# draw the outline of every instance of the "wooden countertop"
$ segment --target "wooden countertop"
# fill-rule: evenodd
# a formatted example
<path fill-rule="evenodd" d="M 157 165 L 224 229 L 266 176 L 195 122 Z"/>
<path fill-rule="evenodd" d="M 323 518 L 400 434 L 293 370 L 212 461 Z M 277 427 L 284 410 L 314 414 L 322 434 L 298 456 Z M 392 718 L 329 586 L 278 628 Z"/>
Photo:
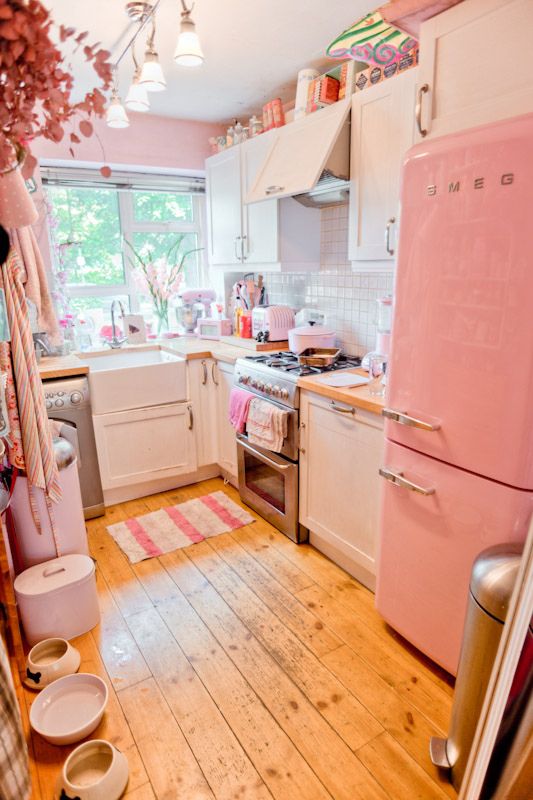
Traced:
<path fill-rule="evenodd" d="M 150 349 L 157 348 L 180 355 L 187 360 L 209 358 L 234 364 L 237 359 L 248 353 L 245 349 L 222 343 L 215 340 L 198 339 L 194 337 L 181 337 L 174 339 L 167 339 L 145 343 L 140 345 L 125 345 L 121 350 L 138 349 Z M 86 360 L 83 352 L 61 356 L 43 357 L 39 363 L 39 371 L 42 380 L 62 378 L 88 374 L 90 370 L 90 354 Z M 93 350 L 92 354 L 103 353 L 110 353 L 109 347 L 101 350 Z"/>
<path fill-rule="evenodd" d="M 44 357 L 38 364 L 40 375 L 42 380 L 85 375 L 89 372 L 89 367 L 81 362 L 79 358 L 74 353 L 69 355 L 61 356 Z"/>
<path fill-rule="evenodd" d="M 380 415 L 382 410 L 385 405 L 385 398 L 379 396 L 371 395 L 367 385 L 364 385 L 352 388 L 343 388 L 329 386 L 323 382 L 324 375 L 317 375 L 310 377 L 303 377 L 298 379 L 298 386 L 303 390 L 314 392 L 314 393 L 353 407 L 357 407 Z M 360 375 L 367 376 L 366 371 L 359 369 L 353 369 L 349 370 L 342 370 L 343 373 L 354 373 Z"/>

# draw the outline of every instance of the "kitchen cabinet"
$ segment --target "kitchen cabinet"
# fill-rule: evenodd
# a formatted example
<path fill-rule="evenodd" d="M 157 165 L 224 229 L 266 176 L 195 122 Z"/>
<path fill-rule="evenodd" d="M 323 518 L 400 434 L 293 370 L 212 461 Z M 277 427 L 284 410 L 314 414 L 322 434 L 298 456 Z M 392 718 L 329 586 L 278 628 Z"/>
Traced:
<path fill-rule="evenodd" d="M 242 239 L 241 198 L 240 148 L 234 147 L 223 151 L 206 160 L 206 183 L 209 236 L 209 261 L 212 266 L 227 265 L 240 265 L 242 261 L 241 245 Z"/>
<path fill-rule="evenodd" d="M 395 256 L 398 214 L 400 173 L 404 154 L 414 142 L 414 116 L 417 69 L 411 69 L 403 74 L 352 95 L 351 155 L 351 177 L 349 215 L 349 255 L 353 269 L 368 272 L 369 266 L 368 261 L 390 262 L 375 266 L 381 270 L 392 267 Z"/>
<path fill-rule="evenodd" d="M 218 443 L 218 462 L 223 472 L 224 476 L 228 478 L 233 485 L 237 486 L 237 456 L 236 433 L 228 418 L 230 393 L 233 386 L 234 365 L 219 361 L 215 365 L 214 376 L 216 385 L 217 399 L 216 405 L 217 411 Z"/>
<path fill-rule="evenodd" d="M 533 3 L 529 0 L 467 0 L 423 23 L 420 30 L 419 93 L 421 116 L 416 138 L 423 140 L 422 130 L 427 131 L 426 137 L 435 137 L 529 112 L 533 109 L 533 76 L 530 65 L 531 35 L 533 28 Z M 500 61 L 499 54 L 508 55 L 505 63 Z"/>
<path fill-rule="evenodd" d="M 310 530 L 310 542 L 373 591 L 375 585 L 380 483 L 379 473 L 384 445 L 382 416 L 303 391 L 301 395 L 300 424 L 300 522 Z"/>
<path fill-rule="evenodd" d="M 252 186 L 245 196 L 246 203 L 254 203 L 274 196 L 279 198 L 288 197 L 306 192 L 313 188 L 319 179 L 329 157 L 333 154 L 338 161 L 338 170 L 332 162 L 326 165 L 336 174 L 344 173 L 343 177 L 348 178 L 349 160 L 348 152 L 349 144 L 348 128 L 344 127 L 350 106 L 349 100 L 339 102 L 271 132 L 275 137 L 266 158 L 263 159 Z"/>
<path fill-rule="evenodd" d="M 185 402 L 111 413 L 94 415 L 93 422 L 103 489 L 112 490 L 165 478 L 171 478 L 194 473 L 197 467 L 193 408 L 191 403 Z"/>
<path fill-rule="evenodd" d="M 194 409 L 194 427 L 196 439 L 197 463 L 199 468 L 218 463 L 217 387 L 216 362 L 210 358 L 189 361 L 187 365 L 188 370 L 189 386 L 188 396 Z"/>
<path fill-rule="evenodd" d="M 246 206 L 244 199 L 256 179 L 256 175 L 279 134 L 273 130 L 206 159 L 206 189 L 209 245 L 208 249 L 210 266 L 217 269 L 255 271 L 294 271 L 317 270 L 320 264 L 320 215 L 319 210 L 305 207 L 290 197 L 284 200 L 268 199 Z"/>

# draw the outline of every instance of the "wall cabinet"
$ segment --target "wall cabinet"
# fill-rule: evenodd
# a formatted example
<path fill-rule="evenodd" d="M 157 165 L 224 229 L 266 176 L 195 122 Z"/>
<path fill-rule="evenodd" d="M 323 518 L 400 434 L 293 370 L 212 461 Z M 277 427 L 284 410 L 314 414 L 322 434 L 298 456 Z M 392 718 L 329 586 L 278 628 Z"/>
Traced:
<path fill-rule="evenodd" d="M 326 165 L 336 174 L 347 178 L 349 159 L 348 153 L 349 143 L 348 131 L 344 126 L 350 107 L 349 100 L 344 100 L 269 133 L 273 138 L 273 143 L 262 160 L 253 183 L 245 196 L 246 203 L 254 203 L 273 196 L 280 198 L 307 192 L 314 187 Z M 328 161 L 331 155 L 336 163 Z"/>
<path fill-rule="evenodd" d="M 214 373 L 216 385 L 217 418 L 218 434 L 218 462 L 224 474 L 233 484 L 237 486 L 237 456 L 236 433 L 229 421 L 228 415 L 230 394 L 233 387 L 234 375 L 234 365 L 219 361 L 216 364 Z"/>
<path fill-rule="evenodd" d="M 301 395 L 300 421 L 301 425 L 300 496 L 300 522 L 310 529 L 310 542 L 373 591 L 375 587 L 380 481 L 378 470 L 381 465 L 384 440 L 382 419 L 379 415 L 346 406 L 304 391 Z"/>
<path fill-rule="evenodd" d="M 186 402 L 92 416 L 103 489 L 108 490 L 195 473 L 197 466 L 192 403 Z"/>
<path fill-rule="evenodd" d="M 248 205 L 243 202 L 256 178 L 257 172 L 275 141 L 278 131 L 270 131 L 206 159 L 206 182 L 208 233 L 208 249 L 210 266 L 218 269 L 254 271 L 297 271 L 318 269 L 320 260 L 320 218 L 318 210 L 306 208 L 290 197 L 284 200 L 270 199 Z"/>
<path fill-rule="evenodd" d="M 416 68 L 357 93 L 352 98 L 351 157 L 351 182 L 349 214 L 349 259 L 353 262 L 353 268 L 368 272 L 368 262 L 357 266 L 357 262 L 380 261 L 390 263 L 377 265 L 380 269 L 392 267 L 395 256 L 398 215 L 400 173 L 404 154 L 414 142 L 414 123 Z"/>
<path fill-rule="evenodd" d="M 421 116 L 416 138 L 422 140 L 421 130 L 427 131 L 427 137 L 435 137 L 533 111 L 533 76 L 530 63 L 531 35 L 533 28 L 533 3 L 529 0 L 467 0 L 421 24 L 420 33 L 419 95 Z M 504 50 L 512 56 L 507 65 L 499 62 L 498 57 Z"/>

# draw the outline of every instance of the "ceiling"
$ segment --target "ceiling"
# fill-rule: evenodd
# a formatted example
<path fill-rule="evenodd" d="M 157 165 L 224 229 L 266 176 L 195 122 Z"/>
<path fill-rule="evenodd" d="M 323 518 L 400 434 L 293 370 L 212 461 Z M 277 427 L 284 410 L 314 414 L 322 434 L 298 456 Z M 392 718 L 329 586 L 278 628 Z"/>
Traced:
<path fill-rule="evenodd" d="M 180 24 L 180 0 L 161 0 L 157 16 L 156 46 L 165 72 L 168 87 L 165 92 L 151 94 L 151 113 L 181 118 L 218 122 L 238 118 L 244 119 L 260 109 L 267 100 L 280 96 L 285 102 L 294 98 L 297 71 L 304 66 L 322 66 L 332 62 L 324 58 L 325 48 L 337 35 L 379 4 L 379 0 L 335 0 L 327 4 L 322 0 L 196 0 L 193 16 L 205 55 L 204 65 L 198 69 L 178 68 L 172 60 Z M 99 41 L 117 57 L 129 37 L 123 37 L 117 48 L 117 43 L 129 24 L 125 11 L 126 0 L 92 0 L 88 2 L 65 0 L 44 0 L 55 22 L 75 27 L 79 32 L 89 30 L 89 43 Z M 95 85 L 94 74 L 81 53 L 72 60 L 77 92 L 87 91 Z M 120 91 L 123 97 L 129 86 L 133 65 L 129 54 L 123 61 L 119 71 Z M 137 50 L 138 57 L 142 56 L 145 38 L 142 32 Z"/>

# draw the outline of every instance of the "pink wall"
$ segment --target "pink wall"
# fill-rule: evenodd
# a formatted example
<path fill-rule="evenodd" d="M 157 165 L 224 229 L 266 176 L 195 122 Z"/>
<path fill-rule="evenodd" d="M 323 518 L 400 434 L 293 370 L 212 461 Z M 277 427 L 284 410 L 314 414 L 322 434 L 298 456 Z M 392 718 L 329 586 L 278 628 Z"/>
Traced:
<path fill-rule="evenodd" d="M 94 124 L 98 137 L 94 135 L 88 139 L 80 136 L 82 142 L 74 147 L 75 156 L 73 160 L 69 152 L 70 143 L 68 135 L 58 144 L 42 139 L 37 139 L 32 149 L 37 158 L 70 160 L 75 167 L 76 161 L 93 162 L 99 166 L 105 163 L 117 165 L 152 167 L 191 170 L 203 170 L 205 158 L 211 154 L 208 139 L 212 136 L 222 135 L 224 131 L 221 125 L 197 121 L 181 120 L 160 116 L 139 114 L 129 112 L 131 127 L 124 129 L 110 129 L 102 119 L 97 119 Z"/>

